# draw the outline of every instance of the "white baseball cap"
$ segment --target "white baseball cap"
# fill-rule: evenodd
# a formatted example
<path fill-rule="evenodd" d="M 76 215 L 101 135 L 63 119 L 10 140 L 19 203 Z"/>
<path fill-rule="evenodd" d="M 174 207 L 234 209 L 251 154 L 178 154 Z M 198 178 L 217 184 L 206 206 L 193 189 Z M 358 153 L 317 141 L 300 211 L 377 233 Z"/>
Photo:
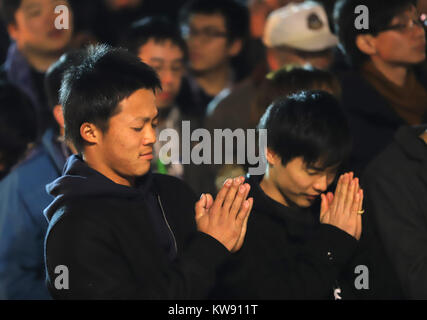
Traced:
<path fill-rule="evenodd" d="M 337 37 L 331 33 L 326 12 L 322 5 L 313 1 L 306 1 L 301 3 L 291 3 L 270 13 L 267 19 L 264 30 L 263 39 L 264 44 L 268 47 L 288 46 L 297 49 L 305 51 L 321 51 L 335 46 L 339 43 Z"/>

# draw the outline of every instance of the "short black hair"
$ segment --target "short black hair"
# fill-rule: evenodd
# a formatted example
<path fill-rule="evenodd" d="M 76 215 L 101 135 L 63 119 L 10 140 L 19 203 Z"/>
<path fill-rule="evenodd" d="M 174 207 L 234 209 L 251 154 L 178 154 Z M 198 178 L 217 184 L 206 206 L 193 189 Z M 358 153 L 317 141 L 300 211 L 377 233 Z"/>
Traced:
<path fill-rule="evenodd" d="M 7 26 L 7 25 L 15 23 L 15 14 L 16 12 L 19 8 L 21 4 L 22 0 L 1 0 L 0 3 L 0 9 L 1 17 L 5 25 Z"/>
<path fill-rule="evenodd" d="M 138 55 L 140 48 L 144 45 L 151 39 L 160 43 L 168 40 L 178 47 L 179 47 L 183 54 L 185 61 L 188 55 L 186 42 L 182 37 L 180 32 L 178 26 L 171 22 L 167 17 L 159 16 L 155 16 L 153 17 L 145 17 L 133 23 L 130 28 L 126 36 L 123 40 L 122 45 L 135 55 Z"/>
<path fill-rule="evenodd" d="M 78 65 L 82 60 L 83 55 L 83 51 L 76 50 L 65 53 L 53 64 L 49 67 L 45 74 L 44 82 L 44 86 L 48 102 L 48 106 L 52 111 L 55 106 L 60 104 L 60 90 L 63 77 L 68 68 L 74 65 Z"/>
<path fill-rule="evenodd" d="M 266 145 L 280 156 L 284 165 L 296 157 L 302 157 L 307 165 L 314 165 L 319 161 L 324 169 L 341 164 L 348 158 L 351 148 L 351 139 L 350 132 L 346 117 L 337 99 L 325 91 L 314 90 L 316 91 L 302 91 L 296 94 L 276 99 L 269 107 L 258 124 L 258 129 L 266 129 L 268 137 Z"/>
<path fill-rule="evenodd" d="M 5 168 L 4 172 L 0 172 L 0 177 L 8 172 L 25 154 L 29 144 L 36 141 L 38 129 L 37 124 L 37 113 L 29 98 L 25 93 L 10 83 L 2 81 L 0 84 L 0 162 Z"/>
<path fill-rule="evenodd" d="M 108 130 L 110 118 L 120 112 L 119 103 L 139 89 L 150 89 L 154 92 L 162 87 L 156 72 L 149 66 L 141 61 L 137 56 L 122 48 L 113 48 L 105 44 L 89 46 L 85 51 L 82 62 L 77 66 L 72 66 L 65 72 L 60 91 L 60 103 L 63 109 L 65 125 L 65 135 L 73 144 L 80 154 L 83 150 L 85 143 L 80 134 L 80 128 L 83 123 L 88 122 L 93 123 L 104 132 Z"/>
<path fill-rule="evenodd" d="M 205 14 L 209 15 L 216 14 L 221 14 L 224 18 L 227 38 L 230 43 L 238 39 L 246 39 L 249 34 L 249 12 L 246 6 L 234 0 L 191 0 L 185 5 L 183 7 L 180 13 L 181 26 L 187 24 L 191 15 L 194 14 Z"/>
<path fill-rule="evenodd" d="M 359 34 L 371 34 L 375 36 L 382 30 L 391 24 L 392 19 L 402 12 L 408 9 L 411 5 L 416 6 L 417 0 L 338 0 L 334 9 L 334 15 L 335 31 L 339 38 L 340 43 L 340 47 L 345 53 L 349 63 L 356 67 L 360 65 L 369 58 L 366 54 L 362 53 L 358 48 L 356 44 L 356 39 Z M 359 5 L 365 5 L 369 10 L 369 30 L 362 29 L 358 30 L 355 26 L 355 20 L 357 16 L 354 9 Z"/>

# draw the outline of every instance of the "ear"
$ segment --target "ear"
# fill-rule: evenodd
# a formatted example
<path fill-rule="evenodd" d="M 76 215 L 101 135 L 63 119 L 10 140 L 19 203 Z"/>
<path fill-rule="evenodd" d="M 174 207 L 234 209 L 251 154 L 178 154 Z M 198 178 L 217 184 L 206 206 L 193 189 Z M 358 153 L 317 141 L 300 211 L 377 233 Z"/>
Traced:
<path fill-rule="evenodd" d="M 87 142 L 91 144 L 97 144 L 99 143 L 102 136 L 102 134 L 100 130 L 92 123 L 84 122 L 80 127 L 80 134 L 83 139 Z"/>
<path fill-rule="evenodd" d="M 62 130 L 64 127 L 64 119 L 63 115 L 62 106 L 60 105 L 56 105 L 53 109 L 53 115 L 56 121 Z"/>
<path fill-rule="evenodd" d="M 242 48 L 243 44 L 243 40 L 241 39 L 235 39 L 230 45 L 229 43 L 228 49 L 228 53 L 230 57 L 232 57 L 237 56 L 240 52 Z"/>
<path fill-rule="evenodd" d="M 376 41 L 375 37 L 369 34 L 361 34 L 356 37 L 356 45 L 360 51 L 370 56 L 377 54 Z"/>
<path fill-rule="evenodd" d="M 18 28 L 16 24 L 17 23 L 11 23 L 7 25 L 7 31 L 10 37 L 15 41 L 17 41 L 18 35 Z"/>
<path fill-rule="evenodd" d="M 282 161 L 281 157 L 275 152 L 272 149 L 268 148 L 266 150 L 266 155 L 267 161 L 270 166 L 274 166 L 281 163 Z"/>
<path fill-rule="evenodd" d="M 275 71 L 279 69 L 281 66 L 277 57 L 277 52 L 272 48 L 267 48 L 266 55 L 267 62 L 269 67 L 271 71 Z"/>

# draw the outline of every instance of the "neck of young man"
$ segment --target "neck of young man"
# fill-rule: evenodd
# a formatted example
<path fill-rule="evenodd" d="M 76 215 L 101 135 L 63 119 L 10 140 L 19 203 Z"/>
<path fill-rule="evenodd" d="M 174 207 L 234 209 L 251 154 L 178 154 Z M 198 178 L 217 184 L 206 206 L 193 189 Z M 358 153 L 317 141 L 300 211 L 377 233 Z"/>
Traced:
<path fill-rule="evenodd" d="M 52 64 L 57 61 L 60 57 L 65 51 L 61 50 L 62 51 L 48 52 L 41 52 L 34 50 L 29 49 L 25 49 L 21 51 L 24 56 L 32 68 L 41 73 L 45 73 Z"/>
<path fill-rule="evenodd" d="M 271 171 L 267 168 L 266 172 L 261 182 L 260 183 L 260 187 L 267 196 L 277 202 L 287 207 L 289 207 L 290 206 L 288 201 L 287 201 L 285 197 L 276 186 L 271 176 Z"/>
<path fill-rule="evenodd" d="M 372 62 L 377 70 L 381 72 L 389 81 L 401 87 L 404 85 L 407 77 L 408 71 L 408 67 L 403 65 L 398 64 L 394 64 L 386 62 L 378 58 L 374 57 L 372 57 Z"/>
<path fill-rule="evenodd" d="M 198 72 L 194 72 L 195 78 L 198 84 L 204 91 L 204 92 L 210 96 L 215 96 L 221 92 L 225 88 L 229 85 L 230 80 L 231 76 L 231 67 L 228 62 L 208 71 Z"/>
<path fill-rule="evenodd" d="M 102 174 L 104 176 L 112 181 L 117 184 L 129 187 L 134 187 L 135 185 L 136 177 L 125 178 L 119 175 L 110 168 L 104 163 L 98 160 L 97 156 L 90 152 L 88 154 L 87 149 L 82 155 L 84 162 L 91 168 Z"/>

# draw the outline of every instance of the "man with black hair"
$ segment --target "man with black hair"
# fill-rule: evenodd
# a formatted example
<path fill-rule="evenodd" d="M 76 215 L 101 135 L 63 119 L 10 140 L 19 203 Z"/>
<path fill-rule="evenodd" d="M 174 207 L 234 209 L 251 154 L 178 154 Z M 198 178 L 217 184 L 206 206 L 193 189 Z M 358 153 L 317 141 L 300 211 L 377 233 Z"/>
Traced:
<path fill-rule="evenodd" d="M 345 117 L 336 99 L 328 93 L 321 91 L 303 91 L 285 98 L 279 98 L 272 103 L 261 119 L 258 128 L 267 130 L 268 137 L 266 155 L 268 165 L 264 176 L 250 176 L 247 181 L 251 186 L 250 194 L 254 199 L 254 209 L 247 227 L 248 231 L 244 245 L 231 262 L 221 270 L 222 284 L 216 288 L 215 297 L 254 299 L 322 299 L 350 297 L 352 293 L 349 282 L 343 280 L 343 272 L 356 251 L 362 230 L 361 220 L 363 193 L 359 186 L 358 179 L 351 173 L 344 174 L 339 178 L 335 193 L 327 192 L 328 188 L 334 180 L 340 165 L 349 153 L 350 135 Z M 315 204 L 321 198 L 320 210 Z"/>
<path fill-rule="evenodd" d="M 55 19 L 59 16 L 55 12 L 56 7 L 64 5 L 68 7 L 70 13 L 72 12 L 67 0 L 5 0 L 0 2 L 0 12 L 10 37 L 13 41 L 9 48 L 7 58 L 2 68 L 0 77 L 7 80 L 22 90 L 31 100 L 36 111 L 39 139 L 46 128 L 55 123 L 51 111 L 47 105 L 47 99 L 44 89 L 44 73 L 65 51 L 70 42 L 73 28 L 72 23 L 72 14 L 69 15 L 69 26 L 65 29 L 56 29 Z"/>
<path fill-rule="evenodd" d="M 183 101 L 183 108 L 187 105 L 196 107 L 190 112 L 203 118 L 206 113 L 207 106 L 215 97 L 222 98 L 232 90 L 234 83 L 238 81 L 236 71 L 231 61 L 239 55 L 249 34 L 249 13 L 247 8 L 234 0 L 220 0 L 216 1 L 204 0 L 193 0 L 181 9 L 181 23 L 183 35 L 187 42 L 189 53 L 189 67 L 191 74 L 185 87 L 180 99 L 184 97 L 184 92 L 192 95 L 193 101 Z"/>
<path fill-rule="evenodd" d="M 335 11 L 336 29 L 342 47 L 353 69 L 343 74 L 341 79 L 343 90 L 342 98 L 344 107 L 349 118 L 349 122 L 354 140 L 353 150 L 350 159 L 349 168 L 361 174 L 372 158 L 391 142 L 394 134 L 401 125 L 417 125 L 425 122 L 427 107 L 427 81 L 425 69 L 421 64 L 425 61 L 426 50 L 425 26 L 415 6 L 415 1 L 409 0 L 369 0 L 361 2 L 356 0 L 339 0 L 336 5 Z M 365 16 L 355 14 L 355 8 L 361 3 L 367 8 L 363 11 Z M 354 24 L 357 18 L 364 23 L 364 27 L 358 27 Z M 368 29 L 364 28 L 368 23 Z"/>
<path fill-rule="evenodd" d="M 202 194 L 199 200 L 185 183 L 171 176 L 151 173 L 150 168 L 156 136 L 155 129 L 158 122 L 158 111 L 155 104 L 155 93 L 162 88 L 155 70 L 127 51 L 101 45 L 88 48 L 82 63 L 66 72 L 61 89 L 61 102 L 64 112 L 66 137 L 71 140 L 79 154 L 69 157 L 62 176 L 49 185 L 46 190 L 56 199 L 43 211 L 50 222 L 45 241 L 45 258 L 48 288 L 55 299 L 154 299 L 201 298 L 206 297 L 214 282 L 216 269 L 224 262 L 231 252 L 236 252 L 243 244 L 247 222 L 253 199 L 245 200 L 249 191 L 248 184 L 242 185 L 244 178 L 228 179 L 214 201 L 210 194 Z M 56 273 L 66 268 L 68 277 Z"/>
<path fill-rule="evenodd" d="M 59 89 L 64 71 L 79 59 L 79 52 L 64 55 L 48 69 L 46 73 L 45 84 L 50 107 L 57 124 L 47 129 L 40 144 L 31 153 L 27 158 L 0 183 L 0 245 L 0 290 L 2 299 L 51 299 L 45 283 L 45 275 L 43 253 L 43 243 L 48 224 L 42 210 L 51 202 L 51 197 L 47 194 L 45 189 L 46 185 L 60 176 L 67 157 L 74 151 L 73 147 L 66 144 L 64 140 L 64 123 L 61 106 L 59 104 Z"/>

